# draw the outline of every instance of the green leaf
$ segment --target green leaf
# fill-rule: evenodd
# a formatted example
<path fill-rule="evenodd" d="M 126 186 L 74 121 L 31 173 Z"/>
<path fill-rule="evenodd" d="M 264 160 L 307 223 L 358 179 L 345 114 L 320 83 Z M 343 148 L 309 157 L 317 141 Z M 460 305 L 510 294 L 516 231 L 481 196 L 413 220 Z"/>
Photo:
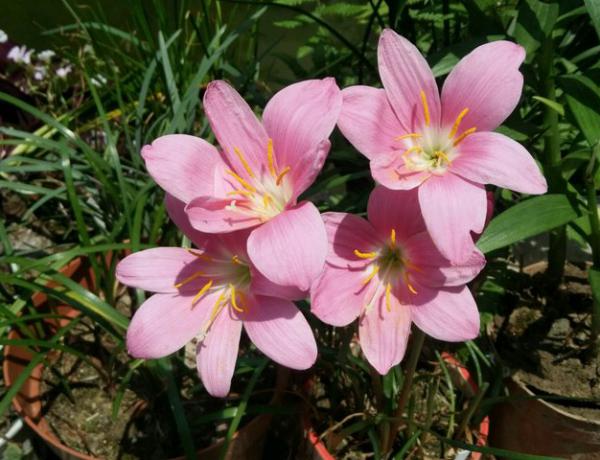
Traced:
<path fill-rule="evenodd" d="M 495 250 L 566 224 L 580 216 L 577 209 L 572 205 L 566 195 L 555 194 L 536 197 L 526 200 L 510 208 L 499 215 L 492 220 L 476 244 L 483 253 L 488 253 Z"/>
<path fill-rule="evenodd" d="M 528 0 L 520 4 L 517 21 L 514 30 L 514 36 L 518 43 L 525 47 L 528 56 L 533 56 L 535 51 L 540 47 L 545 38 L 549 37 L 557 20 L 559 13 L 559 8 L 558 3 L 554 2 L 548 3 L 537 0 Z"/>
<path fill-rule="evenodd" d="M 585 5 L 588 12 L 592 20 L 594 26 L 600 39 L 600 2 L 597 0 L 584 0 Z"/>
<path fill-rule="evenodd" d="M 533 96 L 533 99 L 537 100 L 541 102 L 554 110 L 562 116 L 564 116 L 564 107 L 560 104 L 555 101 L 539 96 Z"/>
<path fill-rule="evenodd" d="M 596 84 L 590 79 L 581 75 L 570 75 L 559 78 L 559 84 L 564 91 L 567 103 L 578 127 L 584 135 L 590 146 L 594 146 L 600 139 L 600 90 Z"/>

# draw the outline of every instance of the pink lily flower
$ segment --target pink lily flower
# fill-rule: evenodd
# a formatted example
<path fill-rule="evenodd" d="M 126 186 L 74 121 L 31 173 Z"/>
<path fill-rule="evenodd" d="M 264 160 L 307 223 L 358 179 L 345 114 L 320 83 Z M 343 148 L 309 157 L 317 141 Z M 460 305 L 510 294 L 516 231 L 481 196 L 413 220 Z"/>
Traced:
<path fill-rule="evenodd" d="M 384 90 L 360 85 L 343 89 L 343 105 L 338 125 L 345 137 L 363 154 L 371 160 L 371 169 L 374 179 L 390 189 L 406 190 L 418 187 L 418 195 L 425 222 L 438 248 L 446 258 L 459 261 L 471 254 L 473 245 L 471 232 L 480 233 L 483 229 L 486 213 L 486 194 L 483 184 L 490 184 L 527 194 L 541 194 L 547 191 L 546 181 L 534 160 L 522 145 L 501 134 L 493 132 L 515 108 L 522 92 L 523 76 L 518 70 L 525 57 L 524 48 L 507 41 L 496 41 L 480 46 L 462 59 L 446 78 L 440 95 L 431 69 L 416 47 L 403 37 L 388 29 L 380 37 L 378 49 L 379 71 Z"/>
<path fill-rule="evenodd" d="M 160 247 L 141 251 L 128 256 L 118 264 L 116 273 L 119 281 L 126 285 L 154 292 L 135 313 L 129 326 L 126 340 L 129 354 L 137 358 L 153 359 L 166 356 L 178 350 L 195 337 L 199 339 L 197 347 L 197 366 L 200 377 L 210 395 L 221 397 L 228 395 L 237 357 L 242 326 L 255 346 L 270 358 L 282 365 L 295 369 L 307 369 L 315 362 L 317 354 L 316 342 L 309 324 L 291 300 L 301 295 L 298 290 L 275 285 L 260 274 L 249 260 L 246 250 L 246 242 L 249 232 L 244 230 L 221 235 L 205 235 L 192 228 L 184 211 L 184 204 L 167 194 L 166 205 L 171 218 L 197 247 L 192 249 L 173 247 Z"/>
<path fill-rule="evenodd" d="M 416 190 L 394 191 L 378 185 L 370 195 L 368 203 L 368 221 L 352 214 L 340 213 L 324 213 L 323 217 L 328 235 L 329 250 L 324 271 L 311 288 L 311 311 L 326 324 L 342 327 L 359 318 L 359 341 L 366 359 L 382 376 L 403 359 L 412 323 L 434 338 L 447 341 L 461 341 L 475 338 L 479 331 L 479 314 L 473 296 L 465 285 L 479 273 L 485 264 L 484 256 L 474 247 L 465 262 L 459 264 L 451 263 L 440 254 L 427 231 L 420 209 Z"/>
<path fill-rule="evenodd" d="M 332 77 L 321 80 L 310 80 L 291 85 L 278 92 L 264 108 L 262 124 L 248 105 L 233 88 L 223 81 L 215 81 L 209 84 L 204 97 L 204 108 L 221 150 L 196 137 L 181 135 L 170 135 L 159 138 L 141 151 L 150 174 L 163 189 L 185 203 L 190 222 L 197 230 L 207 233 L 227 233 L 235 230 L 252 229 L 247 244 L 247 252 L 254 266 L 272 281 L 281 285 L 295 286 L 306 292 L 322 269 L 326 253 L 326 233 L 317 208 L 310 202 L 297 202 L 299 195 L 312 184 L 322 167 L 330 148 L 329 136 L 334 128 L 341 109 L 341 93 Z"/>

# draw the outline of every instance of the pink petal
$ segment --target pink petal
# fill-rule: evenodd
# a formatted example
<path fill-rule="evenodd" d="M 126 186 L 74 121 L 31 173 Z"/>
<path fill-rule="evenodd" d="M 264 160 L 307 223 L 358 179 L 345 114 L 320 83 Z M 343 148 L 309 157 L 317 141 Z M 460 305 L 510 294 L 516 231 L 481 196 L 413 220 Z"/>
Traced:
<path fill-rule="evenodd" d="M 251 273 L 251 285 L 250 290 L 256 295 L 274 297 L 290 300 L 300 300 L 306 298 L 306 293 L 294 286 L 284 286 L 274 283 L 268 279 L 261 273 L 252 266 Z"/>
<path fill-rule="evenodd" d="M 427 232 L 421 232 L 413 236 L 403 243 L 403 248 L 410 263 L 415 266 L 414 270 L 409 270 L 410 276 L 415 278 L 421 284 L 432 287 L 455 286 L 461 286 L 473 280 L 485 266 L 486 261 L 483 255 L 477 248 L 473 248 L 471 256 L 461 263 L 453 263 L 443 257 L 439 251 L 435 246 L 432 239 Z"/>
<path fill-rule="evenodd" d="M 327 252 L 327 236 L 323 222 L 316 207 L 311 202 L 303 202 L 285 211 L 253 231 L 248 240 L 248 253 L 252 262 L 258 270 L 272 282 L 286 286 L 294 286 L 303 291 L 307 291 L 314 280 L 320 273 L 323 268 Z"/>
<path fill-rule="evenodd" d="M 166 356 L 181 348 L 199 333 L 209 317 L 213 305 L 217 299 L 217 295 L 213 293 L 202 298 L 192 307 L 193 294 L 186 296 L 175 294 L 156 294 L 147 299 L 135 313 L 127 330 L 127 348 L 130 355 L 137 358 L 153 359 Z"/>
<path fill-rule="evenodd" d="M 167 193 L 165 196 L 165 204 L 167 212 L 170 218 L 182 232 L 186 236 L 192 241 L 197 248 L 204 248 L 213 237 L 209 234 L 203 233 L 193 228 L 185 211 L 185 203 L 179 200 L 173 196 Z"/>
<path fill-rule="evenodd" d="M 416 132 L 420 130 L 426 125 L 425 110 L 421 95 L 422 90 L 425 95 L 429 113 L 430 125 L 437 126 L 440 119 L 440 103 L 439 92 L 432 71 L 424 58 L 416 47 L 407 40 L 390 29 L 385 29 L 380 36 L 378 48 L 378 55 L 379 73 L 389 101 L 400 122 L 404 127 L 404 131 L 396 135 Z"/>
<path fill-rule="evenodd" d="M 480 185 L 472 183 L 450 173 L 439 176 L 433 176 L 419 188 L 419 202 L 427 228 L 435 244 L 444 257 L 456 263 L 460 263 L 466 260 L 472 255 L 474 248 L 471 232 L 481 232 L 485 221 L 487 204 L 485 188 Z"/>
<path fill-rule="evenodd" d="M 399 241 L 404 240 L 415 234 L 425 230 L 425 225 L 421 211 L 419 202 L 417 189 L 409 190 L 391 190 L 381 186 L 377 186 L 371 193 L 368 203 L 368 215 L 369 221 L 383 240 L 388 241 L 391 235 L 391 231 L 393 228 Z"/>
<path fill-rule="evenodd" d="M 451 288 L 431 290 L 422 286 L 418 287 L 419 296 L 424 298 L 424 302 L 416 305 L 411 307 L 413 322 L 425 333 L 439 340 L 450 341 L 463 341 L 475 338 L 479 332 L 480 319 L 476 304 L 467 286 Z"/>
<path fill-rule="evenodd" d="M 341 327 L 346 326 L 356 319 L 365 305 L 366 288 L 364 284 L 367 274 L 363 270 L 336 268 L 326 264 L 325 269 L 313 285 L 311 289 L 311 312 L 326 324 Z"/>
<path fill-rule="evenodd" d="M 376 232 L 372 225 L 364 219 L 352 214 L 328 212 L 322 215 L 327 234 L 328 244 L 327 264 L 341 268 L 358 267 L 362 267 L 368 262 L 356 256 L 354 252 L 356 250 L 366 253 L 378 250 L 383 242 L 377 237 Z"/>
<path fill-rule="evenodd" d="M 223 154 L 238 175 L 248 178 L 249 174 L 243 162 L 235 152 L 236 147 L 241 152 L 244 159 L 255 175 L 259 176 L 262 169 L 266 171 L 268 137 L 263 127 L 249 106 L 242 98 L 237 91 L 224 81 L 212 81 L 208 86 L 204 96 L 204 108 L 213 132 L 223 150 Z"/>
<path fill-rule="evenodd" d="M 163 136 L 157 139 L 150 145 L 143 146 L 142 155 L 149 173 L 159 186 L 177 198 L 185 202 L 189 202 L 196 196 L 213 195 L 215 167 L 224 163 L 216 148 L 200 138 L 187 135 L 176 134 Z"/>
<path fill-rule="evenodd" d="M 459 133 L 472 127 L 476 127 L 478 131 L 491 131 L 500 125 L 515 108 L 520 98 L 523 86 L 523 76 L 518 70 L 525 57 L 525 50 L 520 46 L 507 41 L 495 41 L 478 47 L 462 59 L 451 72 L 444 83 L 442 91 L 442 125 L 452 127 L 459 114 L 467 107 L 469 111 L 460 123 Z"/>
<path fill-rule="evenodd" d="M 302 370 L 307 369 L 315 363 L 317 355 L 317 345 L 312 331 L 304 316 L 292 302 L 286 300 L 263 296 L 259 296 L 246 313 L 241 314 L 246 332 L 254 344 L 267 356 L 279 364 L 293 369 Z"/>
<path fill-rule="evenodd" d="M 287 86 L 274 95 L 264 109 L 263 120 L 266 131 L 273 141 L 274 154 L 278 171 L 288 166 L 292 168 L 289 174 L 297 196 L 311 184 L 321 169 L 329 148 L 327 140 L 331 134 L 338 119 L 342 103 L 341 93 L 333 77 L 320 80 L 307 80 Z"/>
<path fill-rule="evenodd" d="M 423 171 L 412 171 L 407 168 L 403 159 L 401 150 L 397 150 L 390 153 L 381 154 L 374 157 L 370 163 L 371 174 L 376 181 L 388 188 L 394 190 L 409 190 L 419 186 L 430 176 L 430 173 Z"/>
<path fill-rule="evenodd" d="M 404 356 L 411 326 L 411 312 L 409 306 L 399 303 L 393 295 L 391 311 L 387 311 L 384 295 L 381 295 L 371 311 L 363 313 L 359 321 L 359 339 L 362 350 L 369 363 L 382 375 L 387 374 L 391 367 L 398 364 Z"/>
<path fill-rule="evenodd" d="M 153 292 L 169 293 L 198 291 L 206 281 L 199 278 L 187 283 L 179 289 L 174 286 L 199 271 L 203 271 L 205 263 L 186 249 L 174 247 L 158 247 L 137 252 L 130 255 L 118 263 L 116 270 L 116 278 L 125 285 Z M 198 249 L 193 252 L 200 252 Z"/>
<path fill-rule="evenodd" d="M 208 393 L 215 397 L 225 397 L 229 392 L 237 358 L 242 327 L 242 321 L 234 317 L 229 308 L 225 307 L 217 316 L 203 341 L 199 342 L 197 348 L 197 366 L 200 377 Z"/>
<path fill-rule="evenodd" d="M 522 145 L 506 136 L 492 132 L 482 132 L 469 135 L 459 144 L 460 154 L 452 163 L 452 171 L 474 182 L 484 184 L 492 184 L 522 193 L 533 194 L 542 194 L 547 192 L 547 183 L 539 168 L 533 158 Z"/>
<path fill-rule="evenodd" d="M 343 101 L 342 108 L 338 122 L 338 126 L 343 134 L 357 150 L 370 159 L 380 154 L 387 153 L 398 149 L 399 142 L 394 139 L 406 131 L 399 122 L 389 103 L 384 90 L 366 86 L 353 86 L 342 90 Z"/>
<path fill-rule="evenodd" d="M 226 199 L 207 197 L 200 197 L 193 200 L 187 205 L 185 210 L 191 224 L 196 229 L 201 232 L 212 233 L 224 233 L 254 227 L 262 222 L 254 216 L 252 211 L 243 211 L 241 203 L 235 203 L 240 211 L 231 210 L 231 205 L 234 200 L 230 198 Z"/>

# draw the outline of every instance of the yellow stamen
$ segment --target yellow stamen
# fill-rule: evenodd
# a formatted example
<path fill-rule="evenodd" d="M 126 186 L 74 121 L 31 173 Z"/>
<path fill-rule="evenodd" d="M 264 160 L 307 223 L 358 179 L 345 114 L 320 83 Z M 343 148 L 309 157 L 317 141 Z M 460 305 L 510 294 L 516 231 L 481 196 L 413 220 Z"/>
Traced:
<path fill-rule="evenodd" d="M 249 190 L 243 190 L 237 189 L 226 194 L 229 196 L 240 194 L 241 195 L 250 197 L 253 196 L 253 192 L 247 191 Z"/>
<path fill-rule="evenodd" d="M 478 129 L 475 127 L 473 127 L 466 130 L 460 135 L 455 140 L 453 143 L 454 146 L 456 146 L 465 138 L 469 135 L 475 132 Z"/>
<path fill-rule="evenodd" d="M 457 117 L 451 130 L 448 137 L 451 139 L 455 136 L 458 131 L 459 126 L 461 122 L 464 117 L 469 112 L 469 108 L 464 108 Z"/>
<path fill-rule="evenodd" d="M 423 106 L 425 121 L 426 125 L 429 126 L 430 124 L 430 114 L 426 96 L 425 91 L 421 90 L 420 94 Z"/>
<path fill-rule="evenodd" d="M 242 308 L 238 307 L 237 302 L 235 288 L 236 287 L 232 284 L 230 284 L 231 298 L 231 302 L 232 306 L 236 311 L 240 312 L 244 312 L 244 310 Z"/>
<path fill-rule="evenodd" d="M 268 141 L 267 148 L 268 163 L 269 171 L 274 178 L 278 177 L 275 169 L 273 153 L 273 142 L 271 138 L 270 137 Z"/>
<path fill-rule="evenodd" d="M 174 285 L 174 287 L 178 289 L 179 288 L 183 286 L 193 280 L 204 275 L 204 273 L 200 271 L 198 271 L 186 278 L 180 282 Z"/>
<path fill-rule="evenodd" d="M 240 308 L 246 312 L 247 312 L 249 308 L 246 299 L 245 295 L 240 291 L 241 292 L 237 292 L 237 294 L 240 299 L 241 303 L 240 302 L 241 307 Z"/>
<path fill-rule="evenodd" d="M 235 147 L 234 146 L 234 151 L 238 157 L 240 161 L 248 173 L 250 177 L 254 177 L 254 174 L 243 154 L 239 148 Z"/>
<path fill-rule="evenodd" d="M 222 302 L 223 302 L 225 296 L 224 292 L 221 292 L 211 312 L 211 316 L 210 317 L 207 324 L 206 329 L 208 329 L 220 311 L 220 307 Z"/>
<path fill-rule="evenodd" d="M 269 205 L 272 201 L 272 199 L 270 195 L 268 194 L 264 194 L 263 197 L 263 205 L 265 208 L 269 207 Z"/>
<path fill-rule="evenodd" d="M 278 186 L 280 185 L 283 178 L 291 169 L 290 166 L 286 166 L 279 174 L 277 177 L 276 181 L 276 185 Z"/>
<path fill-rule="evenodd" d="M 408 272 L 405 271 L 403 275 L 405 283 L 407 286 L 407 287 L 412 294 L 416 295 L 417 293 L 416 289 L 414 288 L 410 282 Z"/>
<path fill-rule="evenodd" d="M 380 268 L 379 265 L 375 265 L 372 271 L 363 282 L 363 285 L 367 285 L 377 274 L 378 273 Z"/>
<path fill-rule="evenodd" d="M 195 296 L 192 301 L 192 308 L 198 300 L 209 290 L 213 283 L 213 281 L 209 280 L 198 292 Z"/>
<path fill-rule="evenodd" d="M 403 152 L 402 156 L 405 157 L 411 153 L 413 152 L 417 152 L 422 151 L 422 147 L 417 145 L 416 145 L 409 148 Z M 405 159 L 406 161 L 406 158 Z"/>
<path fill-rule="evenodd" d="M 374 258 L 378 256 L 378 253 L 376 252 L 371 252 L 365 253 L 355 249 L 354 252 L 354 254 L 358 257 L 362 259 L 370 259 Z"/>
<path fill-rule="evenodd" d="M 200 259 L 210 262 L 214 260 L 213 258 L 205 254 L 196 252 L 195 251 L 191 249 L 187 249 L 188 252 Z"/>
<path fill-rule="evenodd" d="M 436 152 L 435 150 L 435 155 L 439 158 L 441 158 L 448 163 L 451 163 L 450 159 L 448 157 L 444 151 L 438 150 Z"/>
<path fill-rule="evenodd" d="M 242 262 L 240 260 L 238 255 L 233 255 L 231 259 L 234 264 L 242 265 Z"/>
<path fill-rule="evenodd" d="M 234 177 L 241 185 L 249 191 L 252 192 L 256 192 L 256 189 L 246 181 L 233 171 L 229 170 L 228 169 L 227 173 Z"/>
<path fill-rule="evenodd" d="M 393 139 L 397 141 L 402 140 L 409 138 L 418 138 L 422 137 L 422 135 L 418 133 L 411 133 L 407 134 L 401 135 Z"/>
<path fill-rule="evenodd" d="M 391 312 L 391 283 L 387 283 L 386 288 L 385 294 L 386 308 L 388 312 Z"/>
<path fill-rule="evenodd" d="M 396 243 L 396 231 L 392 227 L 390 237 L 392 245 L 395 245 Z"/>

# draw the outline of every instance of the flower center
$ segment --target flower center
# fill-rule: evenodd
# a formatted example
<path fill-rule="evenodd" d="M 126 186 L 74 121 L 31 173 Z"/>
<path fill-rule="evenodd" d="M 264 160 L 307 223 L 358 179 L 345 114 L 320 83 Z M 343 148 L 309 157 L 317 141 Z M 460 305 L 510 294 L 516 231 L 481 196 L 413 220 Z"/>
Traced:
<path fill-rule="evenodd" d="M 261 171 L 260 176 L 253 171 L 241 150 L 235 146 L 234 151 L 249 176 L 248 181 L 232 170 L 226 171 L 240 186 L 227 194 L 233 198 L 227 208 L 232 211 L 258 218 L 264 223 L 279 214 L 285 209 L 292 196 L 292 187 L 288 177 L 291 167 L 287 166 L 279 170 L 276 165 L 275 158 L 273 154 L 273 142 L 270 138 L 267 145 L 267 171 Z"/>
<path fill-rule="evenodd" d="M 477 127 L 472 127 L 459 133 L 460 124 L 469 111 L 468 107 L 463 109 L 457 117 L 451 129 L 431 125 L 430 113 L 425 92 L 421 91 L 420 93 L 425 123 L 420 132 L 409 133 L 398 136 L 393 140 L 402 142 L 404 149 L 402 155 L 405 167 L 411 171 L 425 171 L 435 174 L 443 174 L 451 166 L 452 162 L 458 155 L 457 146 L 469 135 L 475 132 Z"/>
<path fill-rule="evenodd" d="M 396 241 L 396 233 L 395 229 L 391 229 L 389 240 L 378 251 L 368 252 L 363 252 L 357 249 L 354 250 L 354 254 L 358 257 L 370 261 L 364 268 L 367 273 L 366 277 L 363 281 L 363 286 L 375 286 L 370 296 L 365 308 L 368 313 L 371 309 L 379 295 L 385 292 L 385 302 L 387 311 L 391 311 L 392 305 L 392 289 L 399 280 L 403 281 L 410 293 L 416 295 L 417 291 L 412 284 L 410 279 L 411 271 L 419 271 L 419 268 L 409 261 Z"/>

